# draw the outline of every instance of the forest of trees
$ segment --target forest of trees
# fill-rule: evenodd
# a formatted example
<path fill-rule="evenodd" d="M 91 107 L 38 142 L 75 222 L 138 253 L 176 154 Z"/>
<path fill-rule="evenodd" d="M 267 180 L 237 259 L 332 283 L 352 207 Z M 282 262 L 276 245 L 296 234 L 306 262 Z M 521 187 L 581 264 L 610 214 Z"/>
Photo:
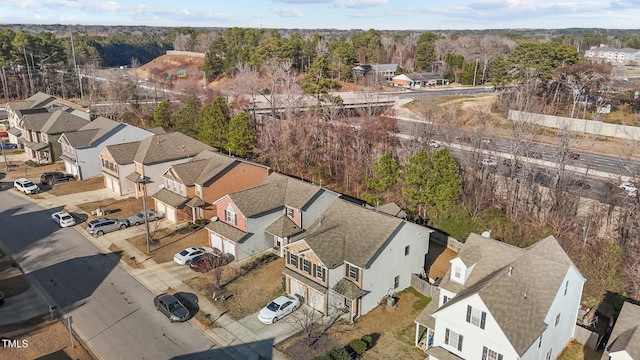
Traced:
<path fill-rule="evenodd" d="M 536 182 L 537 170 L 517 162 L 529 149 L 523 148 L 524 140 L 539 140 L 542 131 L 527 123 L 494 124 L 494 117 L 511 109 L 575 117 L 598 118 L 597 106 L 605 101 L 636 115 L 640 109 L 640 101 L 629 92 L 615 93 L 608 92 L 613 69 L 610 65 L 583 63 L 582 51 L 600 43 L 631 47 L 639 45 L 632 33 L 566 32 L 561 34 L 505 32 L 501 33 L 409 32 L 302 32 L 253 29 L 173 29 L 163 32 L 156 29 L 145 39 L 145 28 L 115 35 L 74 34 L 75 61 L 83 74 L 123 59 L 110 57 L 120 49 L 144 48 L 150 54 L 168 49 L 205 52 L 204 70 L 208 79 L 229 78 L 232 97 L 205 91 L 192 91 L 174 99 L 159 99 L 152 112 L 138 106 L 109 108 L 108 117 L 131 120 L 142 126 L 158 126 L 187 134 L 223 151 L 266 164 L 277 171 L 299 177 L 367 201 L 372 207 L 392 200 L 405 209 L 413 220 L 428 224 L 463 240 L 469 232 L 491 229 L 493 237 L 522 247 L 553 233 L 587 278 L 586 292 L 595 299 L 607 290 L 640 297 L 640 232 L 639 201 L 613 195 L 593 205 L 585 216 L 579 192 L 569 186 L 573 174 L 566 169 L 566 156 L 558 154 L 557 168 L 551 169 L 554 186 L 542 188 Z M 432 124 L 415 125 L 413 138 L 405 141 L 395 136 L 398 121 L 375 108 L 362 108 L 356 118 L 340 110 L 341 98 L 329 94 L 331 90 L 353 81 L 351 70 L 353 64 L 397 63 L 401 72 L 434 71 L 459 84 L 490 83 L 500 87 L 509 85 L 511 90 L 500 93 L 492 110 L 466 109 L 432 100 L 415 105 L 414 111 Z M 66 98 L 78 97 L 79 91 L 69 37 L 43 32 L 33 34 L 4 28 L 1 33 L 0 64 L 4 99 L 29 96 L 38 90 Z M 450 137 L 463 127 L 482 137 L 493 127 L 501 127 L 512 139 L 513 169 L 522 168 L 521 175 L 505 178 L 478 165 L 479 152 L 462 159 L 456 158 L 445 148 L 426 147 L 425 139 Z M 125 79 L 107 86 L 83 78 L 86 91 L 117 104 L 137 104 L 138 94 L 135 84 Z M 601 141 L 562 131 L 545 135 L 564 150 L 572 149 L 579 140 L 584 143 Z M 271 102 L 272 116 L 258 116 L 245 110 L 258 96 Z M 317 96 L 318 106 L 302 113 L 298 106 L 305 93 Z M 579 95 L 596 95 L 599 104 L 581 107 Z M 122 51 L 132 62 L 144 60 L 143 53 Z M 631 158 L 639 147 L 631 142 L 622 157 Z M 154 81 L 163 81 L 160 73 Z"/>

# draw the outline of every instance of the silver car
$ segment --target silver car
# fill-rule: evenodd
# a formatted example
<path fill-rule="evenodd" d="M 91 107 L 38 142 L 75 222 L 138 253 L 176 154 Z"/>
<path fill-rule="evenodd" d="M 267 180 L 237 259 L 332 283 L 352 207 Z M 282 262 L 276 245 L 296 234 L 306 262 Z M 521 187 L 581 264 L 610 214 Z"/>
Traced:
<path fill-rule="evenodd" d="M 86 230 L 89 234 L 96 235 L 102 235 L 106 233 L 126 228 L 127 227 L 127 223 L 125 219 L 100 218 L 92 221 L 88 222 Z"/>

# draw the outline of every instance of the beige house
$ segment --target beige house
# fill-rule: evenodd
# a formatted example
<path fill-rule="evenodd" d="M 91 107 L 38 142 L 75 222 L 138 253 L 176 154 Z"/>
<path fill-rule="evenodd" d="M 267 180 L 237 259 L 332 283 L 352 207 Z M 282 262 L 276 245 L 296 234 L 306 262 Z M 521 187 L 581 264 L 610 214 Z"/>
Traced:
<path fill-rule="evenodd" d="M 268 167 L 235 157 L 225 155 L 212 150 L 205 150 L 187 162 L 171 166 L 162 176 L 163 187 L 152 195 L 155 202 L 155 208 L 165 213 L 167 219 L 175 223 L 186 221 L 194 221 L 199 218 L 210 218 L 216 215 L 216 207 L 213 202 L 226 194 L 257 186 L 268 176 L 270 171 Z"/>
<path fill-rule="evenodd" d="M 139 141 L 106 146 L 99 156 L 106 188 L 121 196 L 132 195 L 138 197 L 144 194 L 153 194 L 159 191 L 164 185 L 164 180 L 162 176 L 170 167 L 188 161 L 203 151 L 214 149 L 201 142 L 179 132 L 156 134 Z"/>

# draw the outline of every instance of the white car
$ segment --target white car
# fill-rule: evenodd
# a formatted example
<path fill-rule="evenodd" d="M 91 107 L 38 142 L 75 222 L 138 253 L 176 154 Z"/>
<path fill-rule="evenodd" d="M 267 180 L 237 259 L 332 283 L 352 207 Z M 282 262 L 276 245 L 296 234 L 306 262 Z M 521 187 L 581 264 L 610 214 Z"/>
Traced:
<path fill-rule="evenodd" d="M 301 297 L 296 294 L 294 295 L 284 295 L 275 299 L 269 303 L 259 312 L 258 317 L 259 321 L 266 324 L 271 324 L 276 322 L 283 317 L 291 313 L 301 306 Z"/>
<path fill-rule="evenodd" d="M 67 212 L 65 211 L 58 211 L 60 212 L 53 213 L 51 216 L 54 221 L 59 224 L 60 227 L 65 228 L 63 227 L 68 227 L 76 225 L 76 222 L 74 217 Z"/>
<path fill-rule="evenodd" d="M 17 190 L 22 192 L 26 194 L 34 194 L 39 192 L 40 188 L 34 183 L 30 180 L 25 178 L 19 178 L 14 181 L 14 186 Z"/>
<path fill-rule="evenodd" d="M 633 184 L 629 182 L 624 182 L 619 185 L 619 188 L 625 190 L 628 194 L 630 196 L 635 196 L 637 193 L 637 187 Z"/>
<path fill-rule="evenodd" d="M 441 145 L 441 143 L 439 141 L 435 140 L 429 140 L 428 142 L 428 146 L 435 148 L 439 148 Z"/>
<path fill-rule="evenodd" d="M 187 264 L 194 258 L 205 253 L 214 253 L 214 249 L 209 247 L 191 247 L 185 249 L 178 253 L 174 254 L 174 262 L 180 265 L 184 265 Z"/>
<path fill-rule="evenodd" d="M 497 161 L 493 159 L 487 158 L 485 158 L 479 161 L 479 163 L 483 166 L 497 166 Z"/>

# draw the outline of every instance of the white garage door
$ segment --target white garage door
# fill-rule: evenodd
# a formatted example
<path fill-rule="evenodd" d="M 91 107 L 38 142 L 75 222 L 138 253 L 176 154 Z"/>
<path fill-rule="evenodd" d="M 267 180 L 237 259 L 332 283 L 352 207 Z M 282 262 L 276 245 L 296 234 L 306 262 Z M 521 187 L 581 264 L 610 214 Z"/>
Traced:
<path fill-rule="evenodd" d="M 122 195 L 120 187 L 120 183 L 119 180 L 112 179 L 113 187 L 113 191 L 119 195 Z"/>
<path fill-rule="evenodd" d="M 309 299 L 307 302 L 311 307 L 323 313 L 324 313 L 325 309 L 325 297 L 319 292 L 309 287 L 308 291 L 308 295 Z"/>
<path fill-rule="evenodd" d="M 234 255 L 237 259 L 236 248 L 235 243 L 231 241 L 225 239 L 223 242 L 223 248 L 220 249 L 222 249 L 224 253 L 228 253 Z"/>
<path fill-rule="evenodd" d="M 222 250 L 222 239 L 218 236 L 213 233 L 210 233 L 210 243 L 212 248 L 216 248 Z"/>
<path fill-rule="evenodd" d="M 290 282 L 290 287 L 289 292 L 292 294 L 297 294 L 301 296 L 306 299 L 305 286 L 298 281 L 290 277 L 289 276 Z"/>

